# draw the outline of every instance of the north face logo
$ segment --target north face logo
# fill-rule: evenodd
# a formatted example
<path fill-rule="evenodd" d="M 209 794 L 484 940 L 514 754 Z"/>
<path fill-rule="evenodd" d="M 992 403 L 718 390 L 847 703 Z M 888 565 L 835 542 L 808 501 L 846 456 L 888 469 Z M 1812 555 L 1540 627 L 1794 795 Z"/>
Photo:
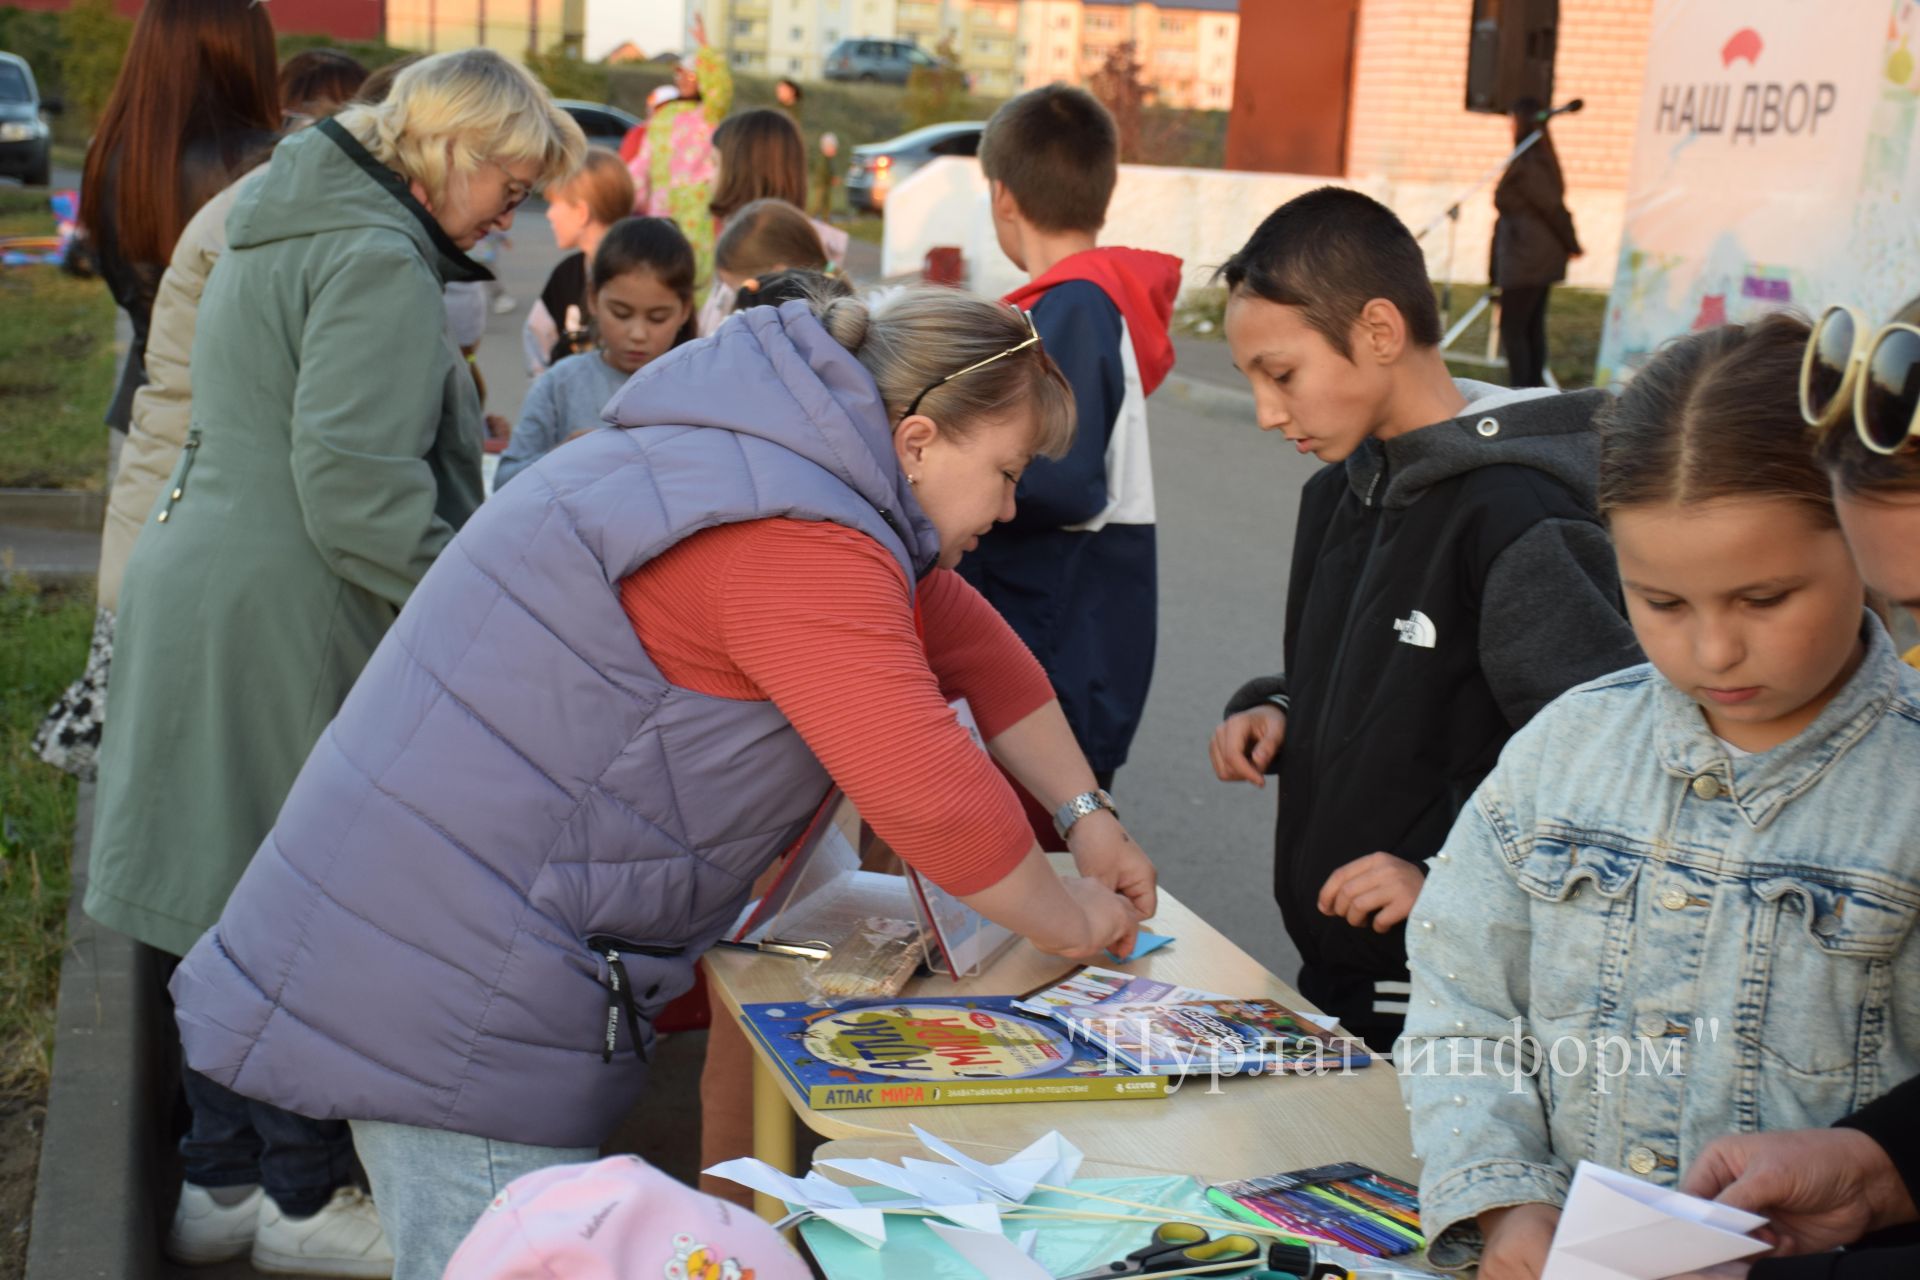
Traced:
<path fill-rule="evenodd" d="M 1395 621 L 1393 625 L 1401 643 L 1432 649 L 1435 645 L 1437 633 L 1431 620 L 1419 610 L 1411 611 L 1408 618 Z"/>

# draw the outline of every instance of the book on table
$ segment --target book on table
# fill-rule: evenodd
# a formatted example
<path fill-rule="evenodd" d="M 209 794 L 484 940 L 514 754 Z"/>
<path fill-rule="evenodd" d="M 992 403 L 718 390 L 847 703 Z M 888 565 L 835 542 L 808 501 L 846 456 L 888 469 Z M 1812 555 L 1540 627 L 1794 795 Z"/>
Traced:
<path fill-rule="evenodd" d="M 1072 1035 L 1142 1073 L 1235 1075 L 1240 1074 L 1318 1073 L 1364 1067 L 1372 1061 L 1361 1042 L 1319 1025 L 1273 1000 L 1211 998 L 1174 1003 L 1110 1001 L 1052 1009 L 1051 1018 L 1067 1027 Z"/>
<path fill-rule="evenodd" d="M 1167 1095 L 1168 1077 L 1120 1065 L 1094 1046 L 1078 1042 L 1053 1020 L 1016 1009 L 1012 997 L 905 997 L 820 1008 L 799 1001 L 752 1004 L 743 1007 L 743 1022 L 795 1090 L 815 1110 L 876 1107 L 1159 1098 Z"/>

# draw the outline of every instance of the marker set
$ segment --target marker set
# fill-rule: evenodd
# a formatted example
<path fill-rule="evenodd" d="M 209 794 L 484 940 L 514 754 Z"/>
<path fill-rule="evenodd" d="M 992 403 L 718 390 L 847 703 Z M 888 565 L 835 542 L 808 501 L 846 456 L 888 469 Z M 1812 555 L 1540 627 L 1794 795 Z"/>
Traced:
<path fill-rule="evenodd" d="M 1219 1184 L 1207 1192 L 1208 1199 L 1224 1209 L 1306 1236 L 1331 1239 L 1367 1256 L 1392 1257 L 1419 1250 L 1426 1244 L 1420 1232 L 1416 1187 L 1358 1164 L 1345 1163 Z"/>

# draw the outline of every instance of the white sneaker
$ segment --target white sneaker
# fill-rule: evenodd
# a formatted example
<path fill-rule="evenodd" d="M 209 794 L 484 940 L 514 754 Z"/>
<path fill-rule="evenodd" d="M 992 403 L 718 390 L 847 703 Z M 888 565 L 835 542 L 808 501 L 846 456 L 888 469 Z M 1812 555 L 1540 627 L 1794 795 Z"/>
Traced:
<path fill-rule="evenodd" d="M 246 1198 L 230 1206 L 219 1204 L 205 1187 L 183 1182 L 180 1198 L 165 1244 L 166 1255 L 173 1261 L 187 1265 L 208 1265 L 244 1256 L 254 1241 L 264 1195 L 259 1187 L 254 1187 Z"/>
<path fill-rule="evenodd" d="M 251 1259 L 255 1270 L 275 1274 L 374 1278 L 384 1280 L 392 1276 L 394 1260 L 373 1202 L 356 1187 L 341 1187 L 318 1213 L 304 1219 L 289 1219 L 269 1196 L 260 1207 L 258 1228 L 253 1240 Z"/>
<path fill-rule="evenodd" d="M 503 292 L 494 298 L 491 304 L 491 308 L 494 313 L 502 315 L 509 314 L 515 311 L 518 305 L 517 300 L 512 296 Z"/>

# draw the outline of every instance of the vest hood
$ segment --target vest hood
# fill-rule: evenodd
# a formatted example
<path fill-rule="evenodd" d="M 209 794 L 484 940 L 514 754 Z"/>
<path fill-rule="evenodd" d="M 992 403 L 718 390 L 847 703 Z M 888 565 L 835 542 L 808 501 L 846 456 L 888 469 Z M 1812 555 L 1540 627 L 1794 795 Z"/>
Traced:
<path fill-rule="evenodd" d="M 639 371 L 606 407 L 602 417 L 613 426 L 628 428 L 663 426 L 716 428 L 774 443 L 822 467 L 870 503 L 902 538 L 912 558 L 916 578 L 932 568 L 938 556 L 938 534 L 914 499 L 894 453 L 891 427 L 876 383 L 854 355 L 832 338 L 802 300 L 778 307 L 757 307 L 734 315 L 711 337 L 676 348 Z"/>

